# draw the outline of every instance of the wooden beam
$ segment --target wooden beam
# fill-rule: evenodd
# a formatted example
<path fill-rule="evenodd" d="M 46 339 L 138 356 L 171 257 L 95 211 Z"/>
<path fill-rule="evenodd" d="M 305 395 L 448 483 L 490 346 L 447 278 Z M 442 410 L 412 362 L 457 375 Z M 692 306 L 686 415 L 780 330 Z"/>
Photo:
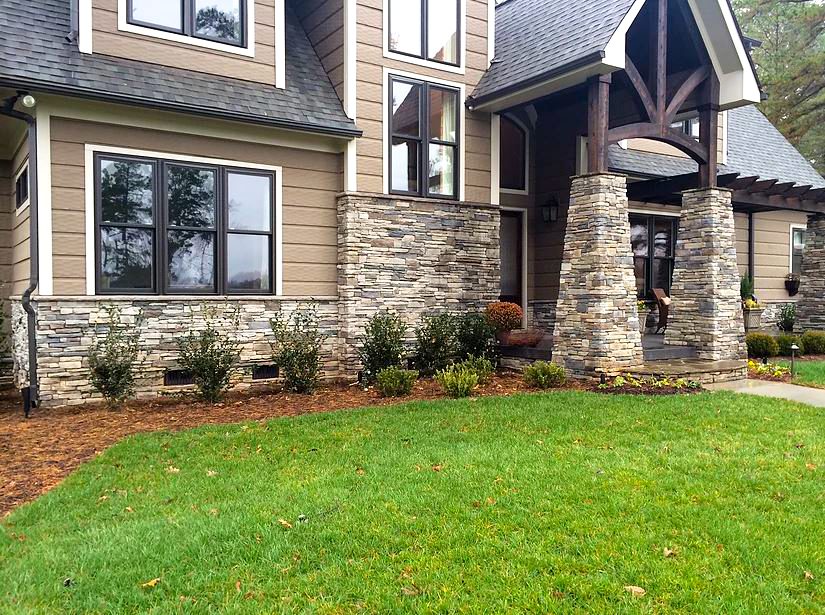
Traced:
<path fill-rule="evenodd" d="M 811 191 L 813 185 L 800 185 L 802 186 L 797 186 L 788 191 L 786 194 L 787 197 L 800 198 L 804 198 L 802 197 Z"/>
<path fill-rule="evenodd" d="M 770 179 L 768 180 L 761 180 L 754 183 L 748 190 L 749 193 L 754 194 L 762 193 L 774 186 L 779 181 Z"/>
<path fill-rule="evenodd" d="M 608 140 L 609 118 L 609 93 L 611 81 L 610 75 L 591 77 L 588 81 L 588 173 L 605 173 L 608 169 Z"/>
<path fill-rule="evenodd" d="M 709 77 L 711 72 L 710 67 L 706 66 L 701 66 L 688 76 L 688 78 L 682 84 L 668 105 L 665 113 L 664 124 L 668 126 L 672 124 L 676 116 L 683 105 L 690 95 Z"/>
<path fill-rule="evenodd" d="M 626 64 L 625 71 L 628 78 L 636 93 L 640 98 L 650 122 L 656 121 L 657 113 L 656 107 L 649 90 L 635 64 L 627 54 L 625 60 Z"/>
<path fill-rule="evenodd" d="M 825 188 L 816 188 L 818 189 L 813 189 L 808 192 L 806 196 L 808 200 L 821 201 L 825 200 Z"/>
<path fill-rule="evenodd" d="M 785 195 L 794 187 L 795 183 L 793 182 L 786 182 L 782 183 L 778 183 L 763 192 L 768 196 L 779 195 Z"/>
<path fill-rule="evenodd" d="M 728 187 L 734 190 L 743 190 L 748 188 L 759 180 L 759 176 L 750 176 L 746 177 L 740 177 Z"/>
<path fill-rule="evenodd" d="M 733 200 L 737 207 L 742 208 L 742 206 L 756 207 L 761 208 L 766 211 L 771 210 L 782 210 L 797 211 L 807 213 L 825 213 L 825 202 L 808 199 L 797 199 L 799 198 L 788 199 L 781 196 L 767 196 L 763 194 L 757 194 L 744 190 L 734 191 Z"/>
<path fill-rule="evenodd" d="M 664 200 L 669 200 L 687 190 L 696 189 L 699 185 L 698 173 L 690 173 L 681 175 L 645 180 L 628 184 L 628 196 L 631 200 L 660 202 Z M 738 173 L 731 173 L 718 176 L 718 182 L 720 186 L 726 187 L 735 182 L 738 177 Z"/>
<path fill-rule="evenodd" d="M 720 86 L 719 79 L 712 70 L 709 77 L 705 82 L 705 102 L 700 109 L 700 142 L 706 154 L 706 162 L 700 162 L 699 173 L 700 187 L 707 188 L 716 188 L 716 182 L 718 163 L 718 133 Z"/>
<path fill-rule="evenodd" d="M 656 105 L 658 114 L 658 120 L 660 124 L 664 122 L 664 112 L 667 106 L 667 54 L 668 32 L 668 0 L 658 0 L 658 5 L 656 31 Z"/>

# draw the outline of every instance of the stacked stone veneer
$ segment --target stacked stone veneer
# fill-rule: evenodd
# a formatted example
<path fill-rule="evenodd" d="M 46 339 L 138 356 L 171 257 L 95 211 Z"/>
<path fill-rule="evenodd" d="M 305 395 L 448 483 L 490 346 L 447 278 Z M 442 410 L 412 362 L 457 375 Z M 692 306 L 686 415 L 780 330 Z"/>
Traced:
<path fill-rule="evenodd" d="M 668 328 L 665 337 L 666 344 L 696 347 L 699 358 L 712 361 L 745 359 L 747 355 L 744 340 L 744 326 L 740 293 L 740 280 L 736 256 L 734 217 L 731 201 L 732 192 L 725 189 L 700 189 L 684 193 L 675 254 L 675 267 L 671 294 L 672 302 Z"/>
<path fill-rule="evenodd" d="M 796 325 L 799 330 L 814 330 L 825 331 L 825 214 L 816 214 L 809 217 L 806 236 L 806 243 L 804 252 L 800 285 L 800 298 L 797 305 L 797 316 Z"/>
<path fill-rule="evenodd" d="M 234 380 L 235 387 L 241 389 L 267 381 L 252 381 L 252 366 L 272 364 L 270 318 L 280 313 L 288 314 L 315 304 L 322 332 L 327 336 L 322 353 L 324 378 L 332 379 L 342 376 L 339 363 L 338 310 L 337 300 L 262 300 L 251 298 L 224 300 L 165 298 L 146 299 L 97 297 L 91 298 L 64 298 L 41 298 L 35 302 L 37 313 L 37 344 L 40 397 L 42 405 L 50 406 L 81 403 L 100 399 L 89 383 L 88 354 L 96 339 L 105 334 L 108 322 L 107 305 L 120 307 L 124 323 L 133 322 L 139 312 L 143 313 L 144 322 L 141 328 L 141 364 L 136 384 L 137 397 L 150 397 L 172 391 L 179 391 L 182 387 L 163 387 L 164 375 L 168 369 L 177 369 L 177 340 L 189 330 L 204 328 L 204 308 L 215 310 L 226 327 L 232 326 L 231 315 L 235 308 L 239 308 L 239 323 L 238 336 L 241 342 L 241 368 Z M 17 301 L 13 307 L 13 351 L 17 386 L 23 386 L 28 382 L 26 320 L 20 305 Z"/>
<path fill-rule="evenodd" d="M 410 326 L 410 334 L 424 314 L 470 308 L 480 308 L 497 299 L 500 293 L 500 212 L 498 207 L 482 204 L 349 193 L 340 197 L 338 203 L 338 256 L 339 302 L 343 361 L 347 370 L 359 369 L 355 350 L 369 318 L 381 309 L 390 309 L 399 313 Z"/>
<path fill-rule="evenodd" d="M 556 301 L 552 300 L 535 300 L 529 302 L 528 306 L 529 314 L 529 324 L 530 328 L 545 331 L 552 336 L 555 327 L 556 319 Z"/>
<path fill-rule="evenodd" d="M 610 174 L 593 174 L 573 178 L 567 224 L 553 339 L 553 361 L 563 365 L 573 376 L 592 376 L 597 373 L 616 373 L 639 365 L 644 361 L 639 328 L 625 176 Z"/>

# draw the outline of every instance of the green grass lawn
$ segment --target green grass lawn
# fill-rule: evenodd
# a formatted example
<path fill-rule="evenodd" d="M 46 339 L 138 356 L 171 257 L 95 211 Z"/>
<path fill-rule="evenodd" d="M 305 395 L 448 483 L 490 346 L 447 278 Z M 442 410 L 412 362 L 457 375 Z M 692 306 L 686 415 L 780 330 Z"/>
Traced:
<path fill-rule="evenodd" d="M 796 376 L 795 381 L 799 384 L 825 388 L 825 361 L 806 361 L 802 360 L 796 362 Z M 790 369 L 790 361 L 784 361 L 780 363 Z"/>
<path fill-rule="evenodd" d="M 670 398 L 616 397 L 567 392 L 558 394 L 426 403 L 272 421 L 265 425 L 209 427 L 183 433 L 158 433 L 130 438 L 83 467 L 57 489 L 5 519 L 0 536 L 0 611 L 11 613 L 433 613 L 576 612 L 599 613 L 825 613 L 825 413 L 813 408 L 755 397 L 714 394 Z M 634 598 L 624 586 L 641 586 L 648 593 Z M 140 585 L 159 577 L 154 588 Z"/>

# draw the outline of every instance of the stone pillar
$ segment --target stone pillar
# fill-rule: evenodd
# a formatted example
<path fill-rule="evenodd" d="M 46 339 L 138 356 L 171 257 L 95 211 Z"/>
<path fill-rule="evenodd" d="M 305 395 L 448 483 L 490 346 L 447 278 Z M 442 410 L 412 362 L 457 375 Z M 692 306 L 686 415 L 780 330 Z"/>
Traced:
<path fill-rule="evenodd" d="M 809 330 L 825 331 L 825 214 L 816 214 L 809 216 L 806 237 L 806 242 L 803 259 L 800 287 L 800 296 L 797 306 L 797 315 L 796 324 L 798 329 L 802 331 Z"/>
<path fill-rule="evenodd" d="M 747 355 L 744 340 L 744 326 L 740 293 L 740 279 L 737 262 L 732 192 L 726 189 L 701 189 L 684 192 L 675 256 L 675 268 L 671 293 L 672 301 L 669 324 L 665 336 L 665 344 L 696 347 L 698 358 L 712 361 L 745 359 Z"/>
<path fill-rule="evenodd" d="M 560 285 L 553 339 L 553 360 L 566 368 L 572 376 L 592 376 L 598 373 L 615 374 L 642 364 L 643 360 L 631 246 L 626 183 L 626 176 L 611 174 L 591 174 L 573 178 L 560 277 Z"/>

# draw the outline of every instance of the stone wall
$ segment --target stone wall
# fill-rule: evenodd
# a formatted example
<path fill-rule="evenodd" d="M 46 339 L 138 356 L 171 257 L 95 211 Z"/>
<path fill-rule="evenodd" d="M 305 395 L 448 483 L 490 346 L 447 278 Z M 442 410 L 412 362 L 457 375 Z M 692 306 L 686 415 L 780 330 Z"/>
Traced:
<path fill-rule="evenodd" d="M 555 326 L 556 320 L 556 301 L 546 300 L 536 300 L 528 302 L 529 328 L 545 331 L 552 336 Z"/>
<path fill-rule="evenodd" d="M 672 302 L 668 328 L 665 335 L 666 344 L 696 347 L 698 358 L 711 361 L 744 359 L 747 355 L 744 340 L 744 325 L 740 293 L 740 280 L 737 262 L 733 208 L 731 203 L 732 191 L 725 189 L 699 189 L 685 192 L 678 229 L 674 274 L 671 292 Z"/>
<path fill-rule="evenodd" d="M 95 341 L 106 332 L 108 320 L 107 305 L 120 307 L 124 323 L 133 323 L 137 315 L 142 312 L 140 375 L 136 383 L 137 397 L 152 397 L 171 391 L 179 391 L 182 387 L 163 387 L 164 375 L 168 369 L 177 369 L 177 340 L 191 329 L 201 329 L 205 326 L 204 309 L 214 309 L 225 326 L 231 326 L 230 317 L 235 308 L 239 310 L 238 335 L 241 341 L 241 368 L 233 383 L 238 390 L 268 381 L 252 381 L 251 366 L 272 364 L 270 318 L 280 313 L 288 314 L 311 305 L 311 301 L 246 298 L 219 299 L 90 297 L 86 298 L 40 298 L 34 303 L 38 313 L 37 337 L 40 398 L 43 406 L 75 404 L 101 399 L 88 382 L 88 353 Z M 328 299 L 315 302 L 322 330 L 327 337 L 322 352 L 324 377 L 329 379 L 349 376 L 340 370 L 337 300 Z M 28 381 L 26 321 L 18 300 L 14 305 L 14 354 L 18 385 Z"/>
<path fill-rule="evenodd" d="M 643 358 L 631 245 L 625 175 L 593 174 L 573 178 L 567 224 L 553 339 L 553 361 L 562 365 L 574 376 L 592 376 L 598 373 L 615 374 L 643 363 Z"/>
<path fill-rule="evenodd" d="M 809 215 L 806 237 L 806 243 L 803 257 L 802 272 L 800 286 L 800 298 L 797 305 L 797 329 L 801 331 L 808 330 L 825 331 L 825 214 Z"/>
<path fill-rule="evenodd" d="M 360 193 L 341 195 L 338 204 L 338 264 L 342 357 L 348 371 L 359 368 L 354 350 L 369 318 L 381 309 L 391 309 L 401 314 L 413 330 L 423 314 L 480 307 L 498 299 L 500 291 L 500 213 L 498 207 L 472 203 L 386 196 Z"/>

